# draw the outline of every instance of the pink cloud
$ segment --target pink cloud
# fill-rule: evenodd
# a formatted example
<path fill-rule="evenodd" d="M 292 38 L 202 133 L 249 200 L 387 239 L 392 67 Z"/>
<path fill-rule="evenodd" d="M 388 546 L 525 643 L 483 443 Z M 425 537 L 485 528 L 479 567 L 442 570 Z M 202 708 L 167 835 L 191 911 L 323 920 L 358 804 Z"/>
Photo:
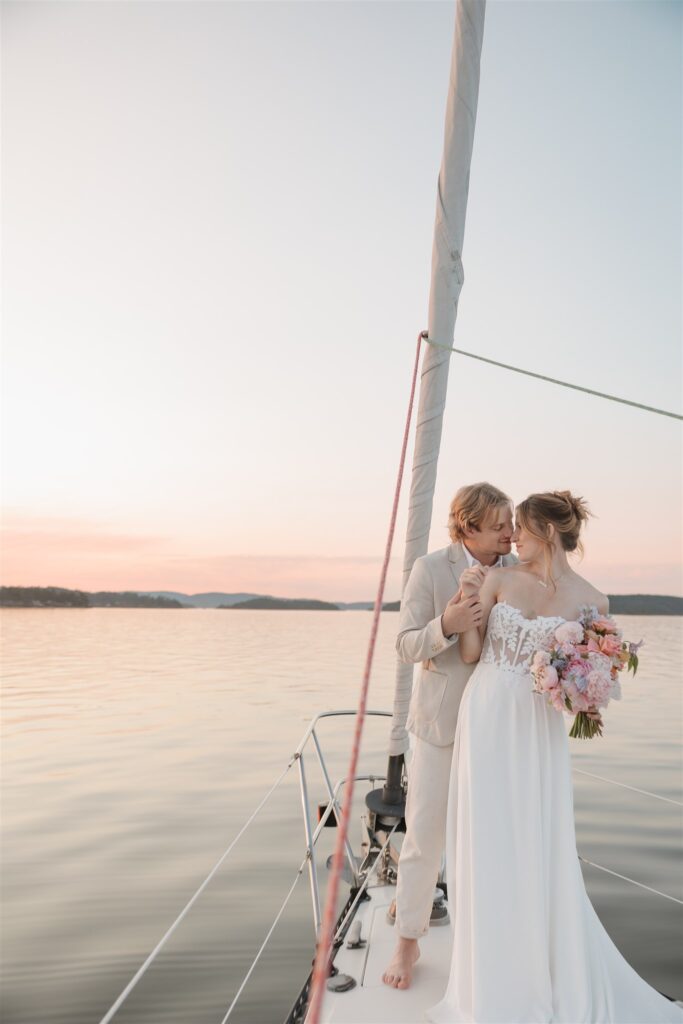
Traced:
<path fill-rule="evenodd" d="M 344 601 L 374 601 L 377 591 L 383 556 L 294 554 L 206 554 L 212 540 L 204 536 L 187 541 L 180 537 L 146 532 L 128 531 L 86 518 L 28 515 L 13 511 L 3 517 L 2 583 L 11 586 L 57 586 L 88 590 L 172 590 L 187 593 L 210 591 L 267 593 L 275 596 L 315 598 Z M 683 591 L 681 566 L 677 562 L 639 561 L 637 557 L 619 557 L 618 551 L 610 551 L 605 562 L 588 556 L 576 568 L 604 590 L 611 593 L 646 593 L 679 594 Z M 385 600 L 395 600 L 400 596 L 402 540 L 396 542 L 388 573 Z"/>
<path fill-rule="evenodd" d="M 169 536 L 111 530 L 107 525 L 76 517 L 28 516 L 12 513 L 3 519 L 2 584 L 19 586 L 58 586 L 87 590 L 172 590 L 190 593 L 210 591 L 269 593 L 278 596 L 346 600 L 375 600 L 382 558 L 369 556 L 339 556 L 243 554 L 209 555 L 191 551 L 193 545 Z M 400 569 L 397 557 L 387 587 L 387 599 L 397 599 L 400 587 Z M 180 547 L 188 549 L 187 553 L 178 554 Z"/>

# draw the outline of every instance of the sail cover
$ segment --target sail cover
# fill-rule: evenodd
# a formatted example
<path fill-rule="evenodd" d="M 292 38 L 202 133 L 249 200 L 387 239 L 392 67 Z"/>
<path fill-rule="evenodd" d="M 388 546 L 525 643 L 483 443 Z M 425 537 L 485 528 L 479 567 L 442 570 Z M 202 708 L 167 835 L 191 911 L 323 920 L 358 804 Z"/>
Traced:
<path fill-rule="evenodd" d="M 428 339 L 449 347 L 453 345 L 458 301 L 464 279 L 462 255 L 472 152 L 478 99 L 481 55 L 486 0 L 458 0 L 446 111 L 444 147 L 438 182 L 428 319 Z M 403 593 L 415 559 L 427 552 L 451 354 L 447 349 L 426 343 L 422 363 L 402 583 Z M 405 727 L 412 689 L 413 667 L 397 660 L 394 704 L 389 749 L 390 756 L 405 753 L 410 745 Z"/>

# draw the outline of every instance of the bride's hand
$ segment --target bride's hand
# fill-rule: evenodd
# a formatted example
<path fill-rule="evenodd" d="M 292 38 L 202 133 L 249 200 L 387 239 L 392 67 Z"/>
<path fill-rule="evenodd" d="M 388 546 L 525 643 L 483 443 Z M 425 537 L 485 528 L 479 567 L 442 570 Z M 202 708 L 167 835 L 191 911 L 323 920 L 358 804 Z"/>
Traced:
<path fill-rule="evenodd" d="M 488 571 L 488 567 L 477 565 L 463 571 L 460 577 L 459 582 L 463 597 L 470 597 L 478 594 Z"/>

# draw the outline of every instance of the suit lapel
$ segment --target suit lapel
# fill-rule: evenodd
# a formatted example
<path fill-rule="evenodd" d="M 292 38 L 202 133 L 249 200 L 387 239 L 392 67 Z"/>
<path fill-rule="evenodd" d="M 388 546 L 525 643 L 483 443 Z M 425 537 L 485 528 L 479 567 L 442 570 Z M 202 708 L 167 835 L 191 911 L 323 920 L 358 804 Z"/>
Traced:
<path fill-rule="evenodd" d="M 461 542 L 455 542 L 450 545 L 448 551 L 449 564 L 456 582 L 458 584 L 460 575 L 468 565 L 468 561 L 462 546 Z"/>

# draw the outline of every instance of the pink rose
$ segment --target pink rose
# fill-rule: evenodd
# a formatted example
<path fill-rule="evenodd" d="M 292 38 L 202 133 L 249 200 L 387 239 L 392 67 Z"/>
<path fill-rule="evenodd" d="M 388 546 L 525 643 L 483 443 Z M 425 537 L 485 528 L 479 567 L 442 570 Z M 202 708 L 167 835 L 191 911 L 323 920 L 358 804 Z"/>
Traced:
<path fill-rule="evenodd" d="M 588 710 L 589 702 L 585 695 L 580 691 L 574 682 L 565 683 L 565 691 L 572 704 L 572 710 L 575 712 Z"/>
<path fill-rule="evenodd" d="M 551 665 L 543 665 L 538 672 L 538 680 L 541 690 L 549 691 L 558 686 L 558 682 L 559 682 L 557 670 Z"/>
<path fill-rule="evenodd" d="M 573 703 L 580 691 L 578 689 L 575 682 L 571 681 L 565 681 L 563 685 L 565 693 L 570 699 Z"/>
<path fill-rule="evenodd" d="M 560 644 L 576 644 L 582 642 L 584 633 L 582 625 L 578 622 L 567 622 L 555 629 L 555 637 Z"/>
<path fill-rule="evenodd" d="M 567 710 L 561 686 L 549 692 L 549 700 L 555 710 L 562 712 Z"/>
<path fill-rule="evenodd" d="M 580 693 L 574 706 L 577 711 L 588 711 L 590 706 L 589 702 L 585 694 Z"/>
<path fill-rule="evenodd" d="M 605 675 L 599 671 L 591 671 L 587 679 L 585 694 L 591 705 L 597 707 L 606 706 L 610 698 L 612 687 L 612 681 L 610 677 Z"/>

